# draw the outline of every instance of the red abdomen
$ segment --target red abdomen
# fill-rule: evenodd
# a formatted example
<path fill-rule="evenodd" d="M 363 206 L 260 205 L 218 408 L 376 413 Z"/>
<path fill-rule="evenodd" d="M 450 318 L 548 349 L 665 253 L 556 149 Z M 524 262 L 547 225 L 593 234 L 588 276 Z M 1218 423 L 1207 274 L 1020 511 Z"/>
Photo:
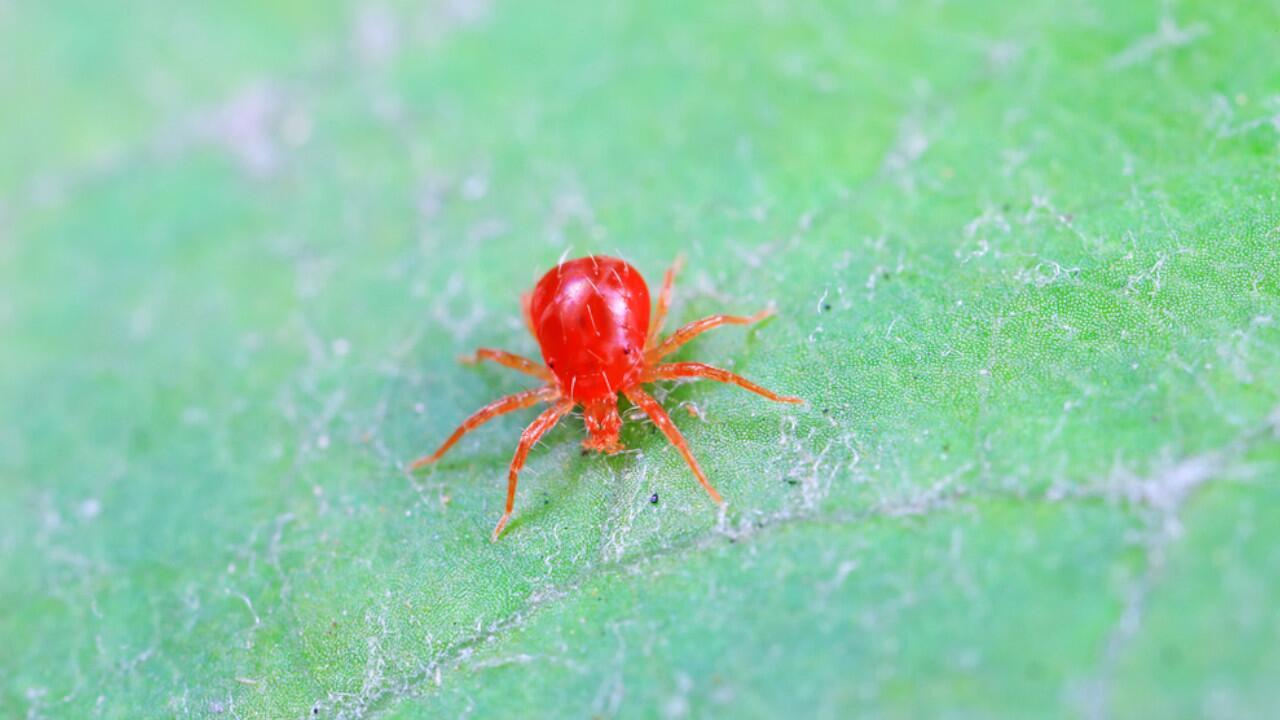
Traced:
<path fill-rule="evenodd" d="M 623 388 L 634 383 L 641 370 L 650 312 L 650 300 L 647 285 L 638 271 L 623 260 L 604 256 L 591 256 L 566 262 L 549 271 L 537 284 L 529 300 L 530 319 L 545 362 L 560 382 L 564 393 L 579 404 L 610 398 Z"/>

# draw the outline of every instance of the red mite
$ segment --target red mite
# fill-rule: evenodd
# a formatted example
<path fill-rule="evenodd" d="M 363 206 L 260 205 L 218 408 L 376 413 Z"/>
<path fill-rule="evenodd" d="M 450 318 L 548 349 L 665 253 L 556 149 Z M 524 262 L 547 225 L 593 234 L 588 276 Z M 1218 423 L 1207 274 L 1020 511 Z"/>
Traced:
<path fill-rule="evenodd" d="M 492 361 L 543 380 L 546 384 L 496 400 L 468 417 L 435 452 L 414 462 L 408 470 L 415 470 L 438 460 L 467 432 L 500 415 L 543 402 L 551 404 L 524 431 L 510 465 L 505 510 L 492 535 L 496 541 L 511 517 L 519 473 L 532 446 L 576 405 L 582 405 L 588 435 L 583 448 L 609 454 L 625 449 L 618 437 L 622 422 L 618 409 L 618 392 L 642 409 L 678 450 L 715 503 L 723 502 L 691 453 L 686 442 L 664 409 L 640 385 L 679 378 L 704 378 L 731 383 L 778 402 L 801 403 L 800 398 L 776 394 L 726 370 L 695 362 L 659 362 L 701 333 L 726 324 L 751 324 L 771 315 L 772 309 L 749 316 L 712 315 L 682 326 L 663 341 L 658 337 L 670 303 L 673 283 L 681 261 L 667 271 L 651 322 L 649 289 L 640 273 L 626 261 L 604 256 L 591 256 L 563 262 L 548 272 L 522 300 L 526 323 L 539 345 L 546 366 L 502 350 L 482 348 L 462 362 Z"/>

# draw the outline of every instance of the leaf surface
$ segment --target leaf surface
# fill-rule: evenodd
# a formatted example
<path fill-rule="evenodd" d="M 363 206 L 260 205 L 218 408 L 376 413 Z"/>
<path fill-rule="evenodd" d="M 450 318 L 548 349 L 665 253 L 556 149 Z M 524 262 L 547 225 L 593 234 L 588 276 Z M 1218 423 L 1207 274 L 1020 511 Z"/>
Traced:
<path fill-rule="evenodd" d="M 495 717 L 646 716 L 1259 717 L 1277 705 L 1280 668 L 1280 441 L 1280 65 L 1272 43 L 1280 15 L 1273 3 L 681 3 L 663 2 L 231 3 L 178 8 L 128 0 L 114 4 L 0 3 L 0 84 L 0 716 L 46 717 Z M 714 383 L 665 384 L 658 393 L 673 415 L 728 506 L 720 513 L 655 429 L 629 411 L 623 455 L 581 456 L 582 422 L 570 417 L 533 451 L 506 536 L 489 543 L 505 494 L 505 468 L 530 411 L 489 423 L 423 474 L 403 473 L 474 408 L 530 383 L 497 367 L 460 367 L 454 358 L 481 345 L 537 355 L 519 316 L 519 296 L 562 254 L 622 254 L 656 283 L 676 254 L 687 256 L 671 320 L 778 306 L 777 318 L 704 336 L 680 352 L 809 401 L 793 408 Z"/>

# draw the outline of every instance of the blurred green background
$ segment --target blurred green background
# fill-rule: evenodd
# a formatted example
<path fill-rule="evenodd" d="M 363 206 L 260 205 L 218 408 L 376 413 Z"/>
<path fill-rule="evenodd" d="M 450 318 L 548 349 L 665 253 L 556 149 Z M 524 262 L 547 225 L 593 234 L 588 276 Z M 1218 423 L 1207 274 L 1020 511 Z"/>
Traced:
<path fill-rule="evenodd" d="M 1280 70 L 1275 2 L 635 2 L 497 1 L 168 3 L 0 0 L 0 716 L 37 718 L 836 717 L 1266 717 L 1280 707 L 1280 309 Z M 753 329 L 722 329 L 681 352 L 810 400 L 797 409 L 711 383 L 662 388 L 694 450 L 729 503 L 721 515 L 648 423 L 628 423 L 626 455 L 580 457 L 581 421 L 567 421 L 534 450 L 505 539 L 487 540 L 503 504 L 506 465 L 528 412 L 493 422 L 418 477 L 400 471 L 477 406 L 529 383 L 497 367 L 460 368 L 454 357 L 482 344 L 535 354 L 518 314 L 518 295 L 565 252 L 623 254 L 654 281 L 678 252 L 688 256 L 672 319 L 779 305 L 780 316 Z"/>

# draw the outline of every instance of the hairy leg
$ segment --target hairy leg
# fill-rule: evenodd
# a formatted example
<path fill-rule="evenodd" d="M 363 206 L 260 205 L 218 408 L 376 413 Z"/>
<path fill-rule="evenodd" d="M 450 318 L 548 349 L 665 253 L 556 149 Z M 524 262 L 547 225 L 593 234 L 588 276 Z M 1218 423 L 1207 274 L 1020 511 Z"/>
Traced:
<path fill-rule="evenodd" d="M 572 409 L 575 403 L 565 398 L 542 412 L 523 432 L 509 468 L 508 488 L 504 512 L 493 533 L 492 540 L 496 541 L 508 522 L 512 514 L 519 473 L 525 463 L 529 451 L 545 433 L 552 429 L 562 417 Z"/>
<path fill-rule="evenodd" d="M 550 371 L 540 364 L 522 356 L 502 350 L 486 348 L 479 348 L 473 355 L 460 357 L 461 362 L 465 364 L 476 364 L 482 361 L 487 360 L 535 377 L 547 382 L 553 382 L 554 378 Z"/>
<path fill-rule="evenodd" d="M 695 362 L 681 362 L 656 366 L 642 377 L 642 382 L 686 378 L 704 378 L 736 385 L 774 401 L 788 403 L 800 403 L 804 401 L 800 397 L 779 395 L 736 374 L 707 364 Z"/>
<path fill-rule="evenodd" d="M 643 410 L 654 423 L 664 434 L 669 441 L 681 454 L 700 483 L 716 503 L 723 503 L 721 496 L 709 482 L 690 450 L 686 441 L 667 413 L 656 400 L 637 385 L 624 391 L 626 397 Z"/>
<path fill-rule="evenodd" d="M 555 388 L 549 386 L 516 393 L 499 399 L 485 406 L 468 417 L 434 453 L 417 460 L 407 468 L 411 472 L 436 461 L 442 456 L 466 433 L 493 418 L 516 410 L 529 407 L 540 402 L 555 400 L 559 394 Z"/>
<path fill-rule="evenodd" d="M 734 316 L 717 314 L 688 323 L 677 330 L 659 345 L 649 350 L 646 354 L 646 360 L 651 364 L 670 354 L 700 334 L 723 325 L 742 325 L 754 323 L 769 317 L 775 312 L 770 308 L 750 316 Z"/>
<path fill-rule="evenodd" d="M 684 257 L 678 255 L 672 265 L 665 273 L 663 284 L 656 302 L 656 306 L 654 314 L 650 321 L 650 325 L 646 342 L 646 350 L 652 348 L 656 342 L 663 325 L 670 306 L 671 299 L 675 278 L 684 265 Z"/>

